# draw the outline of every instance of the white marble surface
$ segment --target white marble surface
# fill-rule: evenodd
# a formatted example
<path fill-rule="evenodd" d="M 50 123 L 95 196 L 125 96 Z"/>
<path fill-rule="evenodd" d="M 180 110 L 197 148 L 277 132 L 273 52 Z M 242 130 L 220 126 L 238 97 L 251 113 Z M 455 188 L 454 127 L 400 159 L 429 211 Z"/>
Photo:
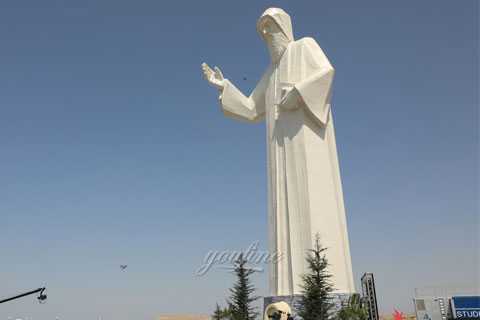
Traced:
<path fill-rule="evenodd" d="M 336 292 L 351 293 L 355 291 L 353 279 L 346 220 L 330 100 L 334 75 L 334 69 L 324 53 L 315 40 L 308 37 L 294 41 L 290 16 L 281 9 L 269 8 L 258 20 L 257 31 L 267 44 L 272 62 L 251 94 L 246 96 L 224 77 L 219 68 L 211 69 L 206 64 L 202 65 L 205 78 L 220 91 L 220 103 L 226 116 L 250 122 L 266 120 L 268 164 L 268 219 L 269 249 L 273 252 L 281 252 L 284 256 L 278 263 L 271 265 L 269 276 L 269 294 L 274 296 L 300 294 L 301 290 L 301 275 L 308 271 L 305 259 L 306 251 L 312 247 L 316 233 L 320 234 L 322 245 L 328 248 L 327 255 Z"/>

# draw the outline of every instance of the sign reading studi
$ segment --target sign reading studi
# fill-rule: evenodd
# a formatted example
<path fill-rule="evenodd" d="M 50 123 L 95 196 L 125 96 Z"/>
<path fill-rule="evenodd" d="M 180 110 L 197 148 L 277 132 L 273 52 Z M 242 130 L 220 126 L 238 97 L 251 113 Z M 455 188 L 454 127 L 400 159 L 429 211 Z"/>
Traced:
<path fill-rule="evenodd" d="M 455 296 L 451 298 L 452 311 L 454 318 L 461 319 L 480 319 L 480 296 Z"/>

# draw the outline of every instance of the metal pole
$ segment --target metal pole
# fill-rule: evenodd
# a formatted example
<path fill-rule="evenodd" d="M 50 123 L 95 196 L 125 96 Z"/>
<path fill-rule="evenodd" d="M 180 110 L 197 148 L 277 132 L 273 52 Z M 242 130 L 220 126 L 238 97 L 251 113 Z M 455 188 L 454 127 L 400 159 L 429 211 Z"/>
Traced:
<path fill-rule="evenodd" d="M 45 289 L 45 287 L 41 288 L 39 288 L 22 294 L 9 298 L 1 300 L 0 299 L 0 304 L 3 303 L 13 300 L 17 299 L 30 295 L 40 292 L 44 291 Z"/>

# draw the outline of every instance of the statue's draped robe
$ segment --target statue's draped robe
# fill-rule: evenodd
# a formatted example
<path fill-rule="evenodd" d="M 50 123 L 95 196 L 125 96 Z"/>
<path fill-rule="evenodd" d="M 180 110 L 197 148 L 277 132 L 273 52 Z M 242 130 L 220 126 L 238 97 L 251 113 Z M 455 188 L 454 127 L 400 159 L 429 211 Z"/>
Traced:
<path fill-rule="evenodd" d="M 268 204 L 269 248 L 271 252 L 278 252 L 283 255 L 278 262 L 271 265 L 269 276 L 270 294 L 275 296 L 301 294 L 301 275 L 309 271 L 305 259 L 307 251 L 312 248 L 317 232 L 320 236 L 321 244 L 328 249 L 326 252 L 333 283 L 337 292 L 353 293 L 354 288 L 343 198 L 332 117 L 330 107 L 330 96 L 334 70 L 317 43 L 311 38 L 305 38 L 290 42 L 278 63 L 270 65 L 255 89 L 249 97 L 244 96 L 228 79 L 219 100 L 226 116 L 253 122 L 265 119 L 267 130 L 268 164 Z M 303 102 L 293 111 L 279 109 L 278 104 L 288 90 L 298 90 Z"/>

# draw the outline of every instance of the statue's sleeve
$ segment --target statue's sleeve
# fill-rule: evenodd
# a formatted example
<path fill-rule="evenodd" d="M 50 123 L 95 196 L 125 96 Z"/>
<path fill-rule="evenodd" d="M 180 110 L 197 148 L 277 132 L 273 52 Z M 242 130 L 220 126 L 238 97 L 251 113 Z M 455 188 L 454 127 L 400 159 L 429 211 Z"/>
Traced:
<path fill-rule="evenodd" d="M 305 38 L 301 40 L 302 50 L 302 61 L 307 72 L 307 76 L 301 81 L 294 86 L 302 98 L 308 111 L 312 114 L 315 120 L 323 126 L 327 125 L 330 109 L 330 101 L 332 85 L 334 74 L 334 69 L 323 52 L 314 39 L 310 38 Z"/>
<path fill-rule="evenodd" d="M 263 119 L 265 114 L 265 94 L 268 78 L 268 71 L 267 71 L 254 89 L 248 98 L 227 79 L 225 79 L 225 86 L 219 98 L 224 114 L 229 117 L 236 119 L 245 120 L 251 122 L 257 122 Z"/>

